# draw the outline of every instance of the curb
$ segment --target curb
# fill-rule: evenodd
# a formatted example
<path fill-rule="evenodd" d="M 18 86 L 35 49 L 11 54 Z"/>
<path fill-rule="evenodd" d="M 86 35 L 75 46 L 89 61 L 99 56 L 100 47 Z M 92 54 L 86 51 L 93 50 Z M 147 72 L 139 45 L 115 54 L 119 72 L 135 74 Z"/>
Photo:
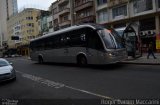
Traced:
<path fill-rule="evenodd" d="M 118 62 L 121 64 L 128 64 L 141 65 L 160 65 L 160 63 L 142 63 L 130 62 Z"/>

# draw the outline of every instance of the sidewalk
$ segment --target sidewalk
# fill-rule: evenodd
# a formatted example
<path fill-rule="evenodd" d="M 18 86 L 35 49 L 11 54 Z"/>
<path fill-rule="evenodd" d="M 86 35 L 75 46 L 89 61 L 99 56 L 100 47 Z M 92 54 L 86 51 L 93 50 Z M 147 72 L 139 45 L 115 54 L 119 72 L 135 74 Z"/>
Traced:
<path fill-rule="evenodd" d="M 143 56 L 135 59 L 131 59 L 131 58 L 121 62 L 119 63 L 128 64 L 134 64 L 147 65 L 160 65 L 160 53 L 155 53 L 155 55 L 157 59 L 154 59 L 153 56 L 149 56 L 151 57 L 148 59 L 147 58 L 147 53 L 145 53 L 141 55 Z"/>

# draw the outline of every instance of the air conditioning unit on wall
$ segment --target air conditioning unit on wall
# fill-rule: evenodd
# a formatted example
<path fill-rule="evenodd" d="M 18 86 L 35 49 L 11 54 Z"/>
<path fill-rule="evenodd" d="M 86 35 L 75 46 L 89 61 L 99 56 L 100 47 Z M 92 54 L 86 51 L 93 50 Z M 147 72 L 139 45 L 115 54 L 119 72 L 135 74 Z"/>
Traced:
<path fill-rule="evenodd" d="M 156 30 L 148 30 L 148 34 L 154 35 L 155 33 L 156 35 L 155 31 Z"/>
<path fill-rule="evenodd" d="M 148 30 L 146 31 L 141 31 L 140 34 L 142 36 L 149 35 L 152 36 L 150 35 L 155 35 L 155 33 L 156 35 L 155 30 Z"/>

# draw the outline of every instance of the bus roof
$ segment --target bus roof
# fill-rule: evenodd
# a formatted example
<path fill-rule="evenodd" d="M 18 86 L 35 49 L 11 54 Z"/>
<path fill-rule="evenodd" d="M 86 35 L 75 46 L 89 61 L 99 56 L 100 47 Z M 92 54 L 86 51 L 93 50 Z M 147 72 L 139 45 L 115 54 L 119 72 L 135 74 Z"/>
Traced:
<path fill-rule="evenodd" d="M 31 42 L 34 41 L 38 40 L 49 37 L 49 36 L 53 36 L 54 35 L 59 34 L 70 31 L 75 30 L 81 28 L 89 27 L 95 30 L 95 29 L 100 28 L 104 28 L 102 26 L 95 24 L 84 24 L 82 25 L 76 25 L 66 28 L 53 32 L 40 37 L 35 39 L 31 40 Z"/>

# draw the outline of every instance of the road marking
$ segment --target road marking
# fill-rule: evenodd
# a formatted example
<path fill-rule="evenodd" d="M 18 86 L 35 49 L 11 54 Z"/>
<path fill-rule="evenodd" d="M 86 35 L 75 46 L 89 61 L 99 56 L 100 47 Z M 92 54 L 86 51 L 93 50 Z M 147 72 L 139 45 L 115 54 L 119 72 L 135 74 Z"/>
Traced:
<path fill-rule="evenodd" d="M 95 96 L 106 99 L 113 99 L 113 98 L 99 94 L 91 92 L 84 90 L 76 88 L 69 86 L 65 85 L 65 87 L 71 89 L 72 90 L 79 91 L 83 93 L 89 94 Z"/>
<path fill-rule="evenodd" d="M 52 87 L 57 89 L 62 88 L 64 87 L 72 90 L 77 91 L 88 94 L 98 97 L 106 99 L 113 99 L 113 98 L 103 95 L 88 91 L 81 89 L 66 85 L 62 83 L 57 82 L 46 79 L 32 75 L 28 74 L 18 71 L 15 72 L 17 72 L 23 75 L 21 76 L 28 79 L 29 79 L 38 83 L 44 84 L 48 86 L 48 87 Z"/>
<path fill-rule="evenodd" d="M 22 74 L 22 77 L 26 78 L 39 83 L 46 85 L 50 87 L 56 88 L 56 89 L 64 87 L 64 84 L 63 84 L 56 82 L 46 79 L 32 75 L 24 73 L 17 71 L 17 72 Z"/>
<path fill-rule="evenodd" d="M 40 83 L 48 86 L 49 87 L 56 88 L 54 89 L 67 88 L 75 91 L 79 91 L 79 92 L 95 96 L 104 99 L 102 100 L 101 101 L 102 104 L 107 104 L 104 102 L 109 102 L 108 100 L 110 100 L 110 102 L 117 102 L 119 103 L 124 102 L 122 100 L 118 99 L 116 99 L 103 95 L 88 91 L 81 89 L 66 85 L 62 83 L 57 82 L 42 78 L 43 77 L 40 77 L 29 74 L 18 71 L 15 72 L 22 74 L 22 77 L 29 79 L 38 83 Z M 126 105 L 135 105 L 133 103 L 129 104 L 130 103 L 126 103 Z"/>

